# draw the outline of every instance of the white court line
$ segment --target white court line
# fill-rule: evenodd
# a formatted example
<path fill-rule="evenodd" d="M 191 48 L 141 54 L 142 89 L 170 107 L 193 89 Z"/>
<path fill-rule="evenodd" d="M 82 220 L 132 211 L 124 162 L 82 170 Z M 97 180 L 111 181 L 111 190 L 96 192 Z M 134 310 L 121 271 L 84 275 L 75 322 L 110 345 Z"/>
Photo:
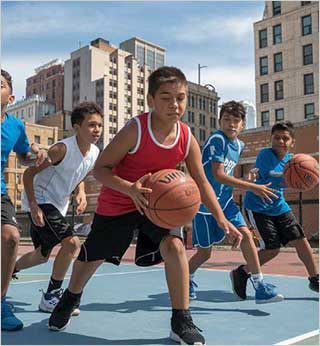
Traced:
<path fill-rule="evenodd" d="M 298 342 L 317 335 L 319 334 L 319 329 L 318 329 L 299 336 L 297 336 L 293 338 L 288 339 L 275 344 L 276 345 L 291 345 Z"/>
<path fill-rule="evenodd" d="M 161 271 L 164 269 L 153 269 L 149 270 L 143 270 L 127 272 L 106 273 L 98 274 L 94 274 L 93 277 L 109 276 L 118 275 L 135 274 L 139 273 L 154 272 Z M 15 285 L 32 283 L 48 281 L 48 279 L 42 279 L 40 280 L 23 281 L 21 282 L 11 283 L 11 285 Z M 70 275 L 68 278 L 66 276 L 65 280 L 69 280 L 70 279 Z M 44 275 L 51 275 L 51 273 L 49 274 L 41 274 Z M 29 274 L 32 275 L 34 274 Z"/>

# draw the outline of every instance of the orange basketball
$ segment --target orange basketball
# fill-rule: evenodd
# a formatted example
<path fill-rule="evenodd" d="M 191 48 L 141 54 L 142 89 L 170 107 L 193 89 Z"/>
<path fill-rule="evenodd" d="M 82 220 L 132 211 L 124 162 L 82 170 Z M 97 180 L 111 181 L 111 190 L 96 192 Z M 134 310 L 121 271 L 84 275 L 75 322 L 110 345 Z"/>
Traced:
<path fill-rule="evenodd" d="M 286 164 L 284 170 L 284 176 L 287 186 L 297 189 L 301 191 L 306 191 L 311 189 L 317 185 L 319 181 L 319 168 L 317 160 L 311 156 L 306 154 L 295 154 Z"/>
<path fill-rule="evenodd" d="M 201 199 L 199 190 L 196 184 L 192 178 L 181 171 L 173 169 L 164 169 L 155 173 L 146 181 L 145 186 L 152 189 L 152 193 L 145 195 L 148 200 L 148 206 L 145 210 L 146 216 L 155 224 L 163 228 L 170 229 L 176 228 L 191 222 L 191 221 L 199 209 Z"/>

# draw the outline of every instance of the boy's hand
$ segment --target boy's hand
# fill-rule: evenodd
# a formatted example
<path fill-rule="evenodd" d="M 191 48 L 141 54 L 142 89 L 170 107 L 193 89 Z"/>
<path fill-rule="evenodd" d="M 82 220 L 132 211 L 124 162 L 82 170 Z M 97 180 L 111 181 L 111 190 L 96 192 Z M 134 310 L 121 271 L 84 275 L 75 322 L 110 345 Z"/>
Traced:
<path fill-rule="evenodd" d="M 139 179 L 134 183 L 131 186 L 128 193 L 130 197 L 133 201 L 137 209 L 142 215 L 144 214 L 143 209 L 147 208 L 148 202 L 146 198 L 145 198 L 144 194 L 149 194 L 153 191 L 149 188 L 147 188 L 143 186 L 144 182 L 151 176 L 150 172 Z"/>
<path fill-rule="evenodd" d="M 269 187 L 272 183 L 271 182 L 267 184 L 261 184 L 263 185 L 257 184 L 252 184 L 252 188 L 251 186 L 250 190 L 251 191 L 258 196 L 265 202 L 273 203 L 272 198 L 277 199 L 278 199 L 278 196 L 274 193 L 278 192 L 278 191 Z"/>
<path fill-rule="evenodd" d="M 233 249 L 238 248 L 239 248 L 241 242 L 243 237 L 240 231 L 231 223 L 226 219 L 219 221 L 217 220 L 219 227 L 223 229 L 228 242 L 231 244 Z"/>
<path fill-rule="evenodd" d="M 51 161 L 48 155 L 48 151 L 45 149 L 40 148 L 36 143 L 32 143 L 30 149 L 31 147 L 31 153 L 34 154 L 35 164 L 36 167 L 40 166 L 46 159 L 50 162 L 52 162 Z"/>
<path fill-rule="evenodd" d="M 259 168 L 254 168 L 250 169 L 250 170 L 248 174 L 247 180 L 251 182 L 255 182 L 259 176 Z"/>
<path fill-rule="evenodd" d="M 43 217 L 43 213 L 40 207 L 35 203 L 34 203 L 30 205 L 30 212 L 32 220 L 35 225 L 39 227 L 44 227 L 45 225 L 44 219 Z"/>
<path fill-rule="evenodd" d="M 76 195 L 75 199 L 77 206 L 76 211 L 77 215 L 82 214 L 85 210 L 87 206 L 86 194 L 84 192 L 80 192 Z"/>

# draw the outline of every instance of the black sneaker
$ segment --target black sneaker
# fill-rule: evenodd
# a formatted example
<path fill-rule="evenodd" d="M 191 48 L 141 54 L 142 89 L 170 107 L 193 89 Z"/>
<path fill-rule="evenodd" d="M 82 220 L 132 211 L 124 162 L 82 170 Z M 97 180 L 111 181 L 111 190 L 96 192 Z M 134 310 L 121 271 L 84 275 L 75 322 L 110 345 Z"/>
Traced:
<path fill-rule="evenodd" d="M 178 342 L 181 344 L 196 345 L 205 345 L 205 339 L 199 332 L 203 331 L 196 326 L 195 326 L 192 320 L 189 310 L 179 310 L 177 314 L 173 314 L 171 321 L 171 328 L 170 337 L 173 341 Z"/>
<path fill-rule="evenodd" d="M 309 288 L 314 291 L 319 292 L 319 273 L 318 275 L 311 277 L 308 278 L 309 282 Z"/>
<path fill-rule="evenodd" d="M 250 276 L 244 269 L 244 265 L 242 265 L 237 268 L 231 271 L 230 273 L 230 277 L 231 279 L 233 292 L 240 298 L 244 300 L 247 298 L 246 293 L 247 280 L 251 277 Z"/>
<path fill-rule="evenodd" d="M 64 329 L 69 325 L 71 317 L 73 313 L 74 309 L 78 308 L 80 303 L 80 296 L 82 295 L 77 295 L 77 298 L 73 297 L 76 296 L 71 294 L 67 289 L 62 296 L 60 300 L 54 309 L 49 319 L 48 328 L 53 331 L 60 331 Z"/>

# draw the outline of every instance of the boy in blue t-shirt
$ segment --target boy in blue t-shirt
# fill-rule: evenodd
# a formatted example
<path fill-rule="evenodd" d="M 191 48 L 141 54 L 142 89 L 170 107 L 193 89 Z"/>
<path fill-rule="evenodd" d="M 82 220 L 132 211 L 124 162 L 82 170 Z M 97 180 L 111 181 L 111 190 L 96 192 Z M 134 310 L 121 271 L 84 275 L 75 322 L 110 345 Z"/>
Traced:
<path fill-rule="evenodd" d="M 273 125 L 271 132 L 271 148 L 262 149 L 258 155 L 256 161 L 256 167 L 258 171 L 256 182 L 258 184 L 271 184 L 271 187 L 278 190 L 278 198 L 271 203 L 267 201 L 262 201 L 249 191 L 245 194 L 244 205 L 247 210 L 249 219 L 253 226 L 258 230 L 263 241 L 262 248 L 258 253 L 261 265 L 265 264 L 278 255 L 281 245 L 289 244 L 295 248 L 299 257 L 304 264 L 309 275 L 309 288 L 315 291 L 319 292 L 319 276 L 311 246 L 305 237 L 302 227 L 297 221 L 284 197 L 283 191 L 285 187 L 283 175 L 284 166 L 293 155 L 288 152 L 294 145 L 294 125 L 290 122 L 283 122 Z M 245 278 L 242 283 L 242 286 L 247 287 Z"/>
<path fill-rule="evenodd" d="M 34 163 L 33 154 L 36 154 L 36 165 L 40 164 L 45 160 L 47 156 L 45 151 L 39 149 L 36 145 L 32 146 L 33 153 L 31 153 L 29 144 L 23 123 L 10 114 L 6 113 L 7 105 L 15 100 L 12 94 L 12 80 L 9 73 L 1 69 L 1 330 L 14 331 L 23 328 L 23 324 L 13 313 L 10 305 L 6 301 L 6 295 L 15 265 L 20 235 L 16 218 L 15 209 L 7 194 L 4 172 L 10 151 L 16 152 L 21 163 L 25 165 Z"/>
<path fill-rule="evenodd" d="M 256 291 L 256 303 L 264 303 L 277 302 L 283 300 L 283 295 L 277 294 L 274 285 L 264 283 L 257 252 L 252 236 L 239 209 L 233 199 L 233 187 L 252 191 L 259 199 L 271 201 L 276 198 L 275 190 L 267 184 L 259 185 L 233 177 L 234 169 L 238 162 L 245 145 L 237 138 L 244 125 L 245 119 L 245 110 L 242 104 L 234 101 L 230 101 L 222 105 L 219 118 L 220 130 L 214 131 L 203 146 L 202 161 L 206 176 L 214 189 L 221 207 L 227 219 L 242 233 L 243 237 L 240 246 L 249 268 L 253 285 Z M 213 244 L 221 242 L 225 236 L 224 232 L 217 224 L 204 205 L 202 204 L 193 221 L 193 244 L 198 250 L 191 258 L 189 262 L 190 278 L 190 299 L 196 299 L 195 283 L 194 279 L 195 271 L 206 261 L 210 258 Z M 241 299 L 246 299 L 246 292 L 238 286 L 243 276 L 248 279 L 250 275 L 241 266 L 230 273 L 234 293 Z"/>

